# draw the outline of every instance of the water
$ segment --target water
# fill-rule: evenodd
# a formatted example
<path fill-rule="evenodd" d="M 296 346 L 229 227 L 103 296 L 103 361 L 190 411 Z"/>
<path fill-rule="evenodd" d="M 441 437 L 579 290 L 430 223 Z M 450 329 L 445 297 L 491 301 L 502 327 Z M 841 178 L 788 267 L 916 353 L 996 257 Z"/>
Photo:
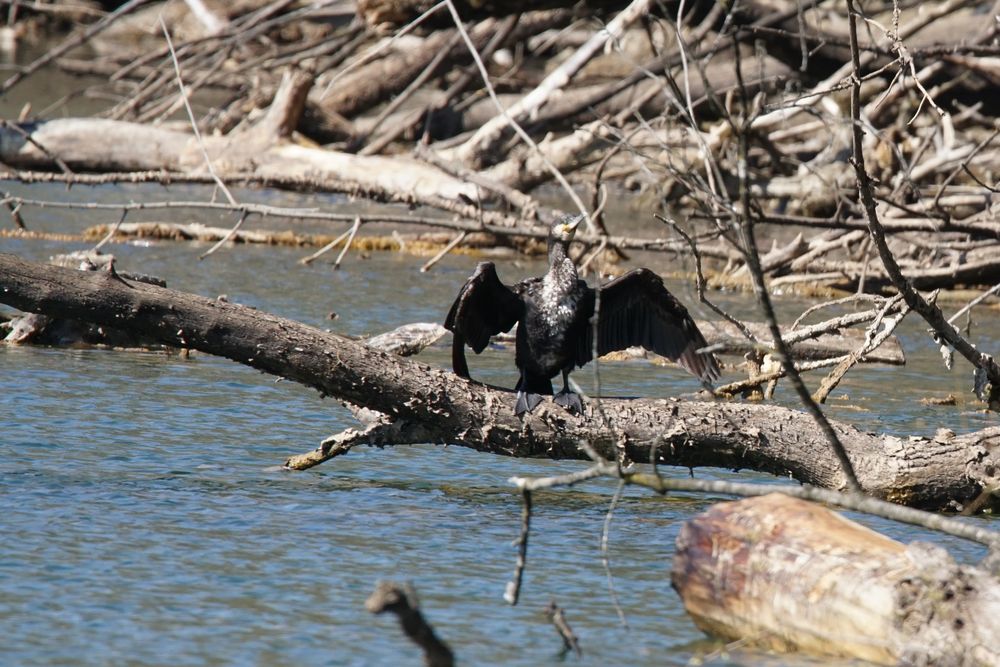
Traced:
<path fill-rule="evenodd" d="M 3 347 L 0 354 L 6 390 L 0 396 L 0 506 L 4 538 L 0 555 L 0 665 L 356 665 L 415 664 L 420 658 L 390 617 L 371 617 L 362 606 L 378 579 L 412 580 L 428 616 L 465 664 L 533 665 L 559 662 L 560 641 L 540 610 L 554 597 L 581 638 L 585 664 L 682 665 L 714 648 L 690 622 L 668 582 L 673 543 L 682 522 L 721 498 L 679 495 L 663 499 L 630 490 L 615 511 L 610 543 L 614 582 L 631 629 L 621 628 L 601 563 L 600 535 L 615 484 L 605 481 L 538 495 L 521 602 L 512 608 L 500 598 L 513 569 L 520 518 L 520 498 L 506 481 L 513 475 L 550 475 L 578 470 L 580 463 L 513 460 L 452 447 L 418 446 L 358 450 L 305 473 L 281 470 L 283 458 L 313 448 L 321 439 L 355 423 L 346 409 L 312 391 L 206 355 Z M 295 263 L 307 250 L 239 246 L 199 263 L 204 246 L 165 243 L 113 245 L 123 269 L 133 267 L 166 278 L 173 288 L 216 295 L 353 335 L 376 333 L 407 322 L 439 320 L 474 259 L 451 257 L 429 274 L 419 274 L 420 258 L 376 253 L 367 261 L 351 254 L 340 272 L 321 262 L 305 268 Z M 844 388 L 852 400 L 832 413 L 871 428 L 918 434 L 942 424 L 961 431 L 986 425 L 991 418 L 969 409 L 956 418 L 954 409 L 919 405 L 934 354 L 915 325 L 903 338 L 912 365 L 906 369 L 869 368 L 849 375 Z M 682 374 L 637 363 L 606 367 L 602 377 L 609 392 L 657 395 L 696 388 Z M 962 560 L 979 559 L 982 549 L 907 526 L 866 518 L 865 522 L 901 540 L 940 541 Z M 494 381 L 512 383 L 509 352 L 493 352 L 473 359 L 474 374 Z M 4 240 L 3 249 L 35 260 L 82 244 Z M 738 653 L 709 659 L 710 664 L 761 664 L 765 656 Z M 700 477 L 769 480 L 751 473 L 697 471 Z M 537 262 L 500 268 L 510 278 L 540 270 Z M 78 229 L 79 217 L 64 213 L 48 221 L 56 227 Z M 423 359 L 446 366 L 447 349 L 425 352 Z M 955 377 L 933 392 L 962 391 L 964 381 Z M 886 397 L 883 384 L 888 376 L 902 390 Z"/>
<path fill-rule="evenodd" d="M 499 599 L 514 562 L 510 541 L 519 529 L 519 500 L 504 480 L 512 474 L 545 474 L 572 469 L 572 464 L 513 461 L 452 448 L 418 447 L 359 451 L 314 471 L 292 474 L 275 466 L 286 455 L 310 448 L 319 438 L 350 423 L 343 410 L 290 383 L 278 383 L 231 363 L 206 357 L 187 360 L 165 355 L 5 348 L 2 354 L 7 385 L 18 391 L 5 393 L 0 494 L 5 540 L 0 550 L 0 627 L 5 638 L 0 663 L 13 665 L 204 664 L 318 665 L 412 663 L 412 652 L 389 618 L 370 618 L 361 607 L 377 579 L 393 577 L 415 581 L 428 614 L 467 664 L 535 664 L 552 659 L 558 640 L 539 613 L 551 594 L 557 596 L 596 661 L 602 644 L 623 640 L 603 586 L 597 542 L 608 499 L 607 484 L 540 496 L 524 597 L 516 609 Z M 637 659 L 662 653 L 698 636 L 671 595 L 665 579 L 678 518 L 707 505 L 707 501 L 654 502 L 639 493 L 622 504 L 613 537 L 617 579 L 635 628 L 627 637 Z"/>
<path fill-rule="evenodd" d="M 206 355 L 0 347 L 0 529 L 0 665 L 359 665 L 418 664 L 419 656 L 390 617 L 372 617 L 362 605 L 379 578 L 413 581 L 426 614 L 465 665 L 560 664 L 560 640 L 541 612 L 552 597 L 563 607 L 584 648 L 583 664 L 683 665 L 718 648 L 693 626 L 668 582 L 673 543 L 682 522 L 723 498 L 679 494 L 663 499 L 629 489 L 615 511 L 609 542 L 614 581 L 630 630 L 620 625 L 601 562 L 600 533 L 615 486 L 609 480 L 537 495 L 521 603 L 511 608 L 501 597 L 514 566 L 521 502 L 507 480 L 514 475 L 551 475 L 579 470 L 581 463 L 515 460 L 452 447 L 416 446 L 359 450 L 309 471 L 292 473 L 279 467 L 287 456 L 313 449 L 322 438 L 356 424 L 348 411 L 312 391 Z M 352 252 L 339 272 L 320 262 L 304 268 L 296 261 L 310 250 L 239 246 L 199 262 L 204 244 L 140 243 L 110 246 L 122 268 L 162 276 L 176 289 L 229 299 L 352 336 L 374 334 L 411 321 L 439 321 L 476 260 L 451 256 L 427 275 L 417 272 L 424 259 L 377 253 L 365 261 Z M 910 362 L 904 369 L 873 367 L 853 370 L 831 400 L 829 414 L 862 427 L 905 434 L 981 428 L 996 421 L 973 404 L 958 408 L 921 405 L 919 398 L 968 392 L 968 373 L 944 372 L 919 323 L 911 320 L 900 333 Z M 6 184 L 4 190 L 41 199 L 118 202 L 144 199 L 209 200 L 210 190 L 186 187 L 108 186 L 96 189 Z M 607 394 L 657 396 L 696 390 L 696 382 L 676 371 L 631 363 L 604 367 L 601 378 Z M 118 219 L 115 213 L 29 208 L 23 211 L 30 229 L 71 232 Z M 916 528 L 851 515 L 897 539 L 939 541 L 961 560 L 974 562 L 984 550 Z M 238 190 L 237 197 L 284 206 L 346 207 L 338 197 Z M 54 253 L 87 247 L 83 243 L 0 239 L 0 250 L 43 262 Z M 509 351 L 491 351 L 470 361 L 475 377 L 510 386 L 514 381 Z M 128 220 L 170 220 L 231 226 L 233 216 L 196 211 L 135 213 Z M 708 658 L 709 665 L 839 664 L 736 652 Z M 1000 338 L 997 314 L 986 313 L 978 326 L 985 349 L 996 351 Z M 500 263 L 501 275 L 508 281 L 542 270 L 537 262 Z M 774 481 L 759 474 L 698 470 L 698 477 Z M 446 348 L 425 351 L 422 360 L 448 366 Z M 747 295 L 715 296 L 745 314 Z M 690 288 L 677 284 L 676 291 L 688 304 L 695 302 Z M 58 98 L 32 91 L 38 107 Z M 22 102 L 7 99 L 3 106 L 15 116 Z M 590 374 L 583 370 L 576 379 L 589 388 Z M 273 219 L 248 226 L 279 227 Z M 789 315 L 807 304 L 789 303 Z M 794 405 L 785 389 L 778 398 Z"/>

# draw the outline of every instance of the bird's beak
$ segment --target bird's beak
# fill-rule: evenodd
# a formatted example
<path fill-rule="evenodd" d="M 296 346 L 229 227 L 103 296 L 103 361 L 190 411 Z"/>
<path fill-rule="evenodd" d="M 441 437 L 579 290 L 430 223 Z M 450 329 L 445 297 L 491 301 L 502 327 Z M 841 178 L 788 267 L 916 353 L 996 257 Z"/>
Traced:
<path fill-rule="evenodd" d="M 566 226 L 568 233 L 574 233 L 577 227 L 585 220 L 586 216 L 582 214 L 576 216 L 573 220 L 566 223 Z"/>

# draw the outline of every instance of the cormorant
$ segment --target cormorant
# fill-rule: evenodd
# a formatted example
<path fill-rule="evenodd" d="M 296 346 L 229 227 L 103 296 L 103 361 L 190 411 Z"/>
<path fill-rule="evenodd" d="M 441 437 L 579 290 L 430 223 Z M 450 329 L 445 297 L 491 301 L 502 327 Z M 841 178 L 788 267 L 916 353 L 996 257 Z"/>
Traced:
<path fill-rule="evenodd" d="M 683 305 L 667 290 L 659 276 L 645 268 L 635 269 L 601 286 L 599 293 L 579 278 L 574 264 L 568 255 L 568 246 L 584 216 L 565 215 L 551 227 L 548 242 L 549 270 L 543 277 L 525 279 L 509 287 L 500 282 L 493 262 L 481 262 L 460 291 L 447 316 L 444 326 L 454 333 L 452 359 L 455 374 L 470 378 L 464 350 L 466 343 L 478 354 L 486 347 L 492 335 L 507 331 L 517 322 L 515 361 L 520 373 L 515 414 L 533 410 L 542 400 L 540 395 L 553 393 L 551 379 L 561 371 L 564 387 L 553 399 L 571 411 L 583 412 L 580 397 L 569 389 L 568 376 L 575 366 L 582 366 L 593 358 L 594 306 L 599 303 L 597 356 L 638 345 L 675 361 L 705 383 L 715 380 L 721 371 L 712 353 L 698 353 L 707 343 Z"/>

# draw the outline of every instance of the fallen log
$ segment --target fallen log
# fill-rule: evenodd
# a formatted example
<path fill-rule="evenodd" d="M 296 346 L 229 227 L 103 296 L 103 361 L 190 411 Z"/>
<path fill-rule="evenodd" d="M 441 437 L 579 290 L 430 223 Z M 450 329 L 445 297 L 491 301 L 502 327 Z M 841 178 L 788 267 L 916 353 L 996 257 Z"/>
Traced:
<path fill-rule="evenodd" d="M 138 123 L 102 119 L 68 118 L 0 126 L 0 162 L 14 168 L 63 167 L 85 171 L 165 171 L 197 174 L 211 171 L 206 165 L 206 156 L 211 159 L 216 174 L 224 180 L 252 177 L 291 184 L 305 179 L 328 190 L 365 194 L 377 199 L 452 208 L 446 204 L 480 200 L 481 190 L 420 161 L 404 157 L 362 156 L 291 143 L 290 137 L 300 117 L 313 78 L 301 72 L 289 72 L 264 118 L 248 129 L 220 137 L 204 136 Z"/>
<path fill-rule="evenodd" d="M 943 549 L 927 544 L 903 545 L 814 504 L 779 494 L 719 504 L 684 524 L 678 537 L 671 579 L 689 614 L 704 632 L 729 640 L 740 640 L 753 646 L 778 651 L 801 651 L 888 664 L 987 666 L 1000 664 L 1000 579 L 985 570 L 956 563 Z"/>
<path fill-rule="evenodd" d="M 205 225 L 201 223 L 141 222 L 116 225 L 99 224 L 82 230 L 82 239 L 96 241 L 113 232 L 112 238 L 119 241 L 130 238 L 215 243 L 223 240 L 232 244 L 256 244 L 299 247 L 318 247 L 330 249 L 343 246 L 345 235 L 298 233 L 291 230 L 239 230 Z M 351 241 L 350 247 L 358 251 L 380 251 L 405 252 L 416 255 L 436 254 L 447 245 L 452 235 L 436 231 L 406 232 L 400 233 L 393 230 L 393 234 L 377 234 L 359 235 Z M 460 246 L 448 251 L 457 254 L 479 254 L 502 255 L 504 250 L 498 249 L 497 236 L 485 233 L 467 232 Z M 424 223 L 428 225 L 437 221 L 417 218 L 408 220 L 400 216 L 404 222 L 418 226 Z M 522 252 L 529 255 L 533 249 L 525 247 Z M 440 224 L 447 225 L 452 221 L 442 220 Z M 376 215 L 373 222 L 383 222 Z"/>
<path fill-rule="evenodd" d="M 829 488 L 845 488 L 845 479 L 837 459 L 807 413 L 770 405 L 682 400 L 601 398 L 600 406 L 591 398 L 583 415 L 573 415 L 548 400 L 522 421 L 513 414 L 515 393 L 463 379 L 453 373 L 367 347 L 347 338 L 246 307 L 124 279 L 114 271 L 86 272 L 26 262 L 12 255 L 0 254 L 0 302 L 27 311 L 83 320 L 148 335 L 164 343 L 226 357 L 262 371 L 297 381 L 343 401 L 383 413 L 385 422 L 366 429 L 355 441 L 378 445 L 446 443 L 509 456 L 566 459 L 587 459 L 579 444 L 586 440 L 602 457 L 694 467 L 750 468 Z M 959 435 L 943 431 L 931 437 L 867 433 L 841 421 L 833 424 L 853 463 L 863 490 L 877 497 L 919 507 L 955 506 L 977 498 L 984 488 L 1000 487 L 1000 427 Z M 292 467 L 308 467 L 331 457 L 322 449 L 292 461 Z"/>

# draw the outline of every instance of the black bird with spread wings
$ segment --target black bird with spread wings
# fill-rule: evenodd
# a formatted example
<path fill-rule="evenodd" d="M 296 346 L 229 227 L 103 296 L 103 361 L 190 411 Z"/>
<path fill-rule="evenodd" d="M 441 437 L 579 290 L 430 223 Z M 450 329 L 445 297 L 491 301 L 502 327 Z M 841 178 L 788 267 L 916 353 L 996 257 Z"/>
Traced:
<path fill-rule="evenodd" d="M 579 278 L 574 264 L 568 255 L 568 247 L 583 216 L 567 215 L 552 226 L 548 241 L 549 271 L 542 277 L 525 279 L 509 287 L 500 282 L 493 262 L 481 262 L 463 287 L 448 314 L 444 326 L 453 332 L 453 370 L 460 376 L 470 378 L 464 350 L 466 343 L 478 354 L 489 344 L 490 336 L 507 331 L 517 322 L 515 361 L 520 373 L 515 411 L 518 416 L 535 408 L 541 401 L 541 395 L 553 395 L 551 379 L 561 372 L 564 387 L 554 398 L 557 404 L 582 413 L 580 397 L 568 389 L 568 374 L 593 359 L 595 327 L 597 334 L 597 356 L 638 345 L 673 360 L 707 384 L 721 374 L 714 355 L 697 351 L 707 345 L 705 339 L 683 305 L 666 289 L 660 276 L 645 268 L 635 269 L 603 285 L 598 292 Z M 596 326 L 591 321 L 597 306 L 600 315 Z"/>

